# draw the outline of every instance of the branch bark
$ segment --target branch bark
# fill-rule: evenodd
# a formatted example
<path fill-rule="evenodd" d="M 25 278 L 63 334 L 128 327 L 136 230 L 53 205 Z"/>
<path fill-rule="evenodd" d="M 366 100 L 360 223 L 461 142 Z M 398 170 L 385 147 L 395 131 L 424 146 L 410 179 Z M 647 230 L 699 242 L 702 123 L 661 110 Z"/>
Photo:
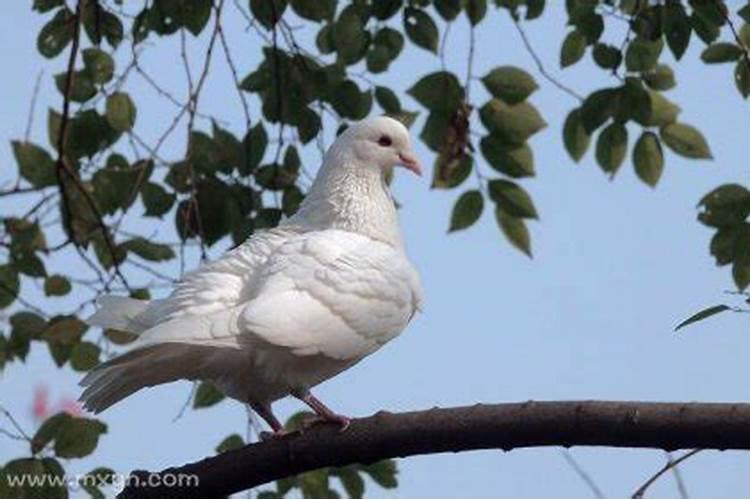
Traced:
<path fill-rule="evenodd" d="M 370 417 L 354 420 L 344 433 L 329 425 L 320 425 L 299 433 L 251 445 L 197 462 L 155 473 L 137 470 L 119 498 L 150 497 L 222 497 L 278 479 L 318 468 L 356 463 L 369 463 L 388 458 L 426 454 L 486 449 L 500 449 L 507 451 L 517 448 L 547 446 L 595 446 L 649 448 L 669 450 L 698 448 L 722 450 L 731 449 L 750 449 L 750 404 L 714 403 L 675 403 L 596 401 L 530 402 L 448 408 L 395 414 L 382 411 Z M 198 484 L 168 486 L 178 474 L 197 475 Z"/>

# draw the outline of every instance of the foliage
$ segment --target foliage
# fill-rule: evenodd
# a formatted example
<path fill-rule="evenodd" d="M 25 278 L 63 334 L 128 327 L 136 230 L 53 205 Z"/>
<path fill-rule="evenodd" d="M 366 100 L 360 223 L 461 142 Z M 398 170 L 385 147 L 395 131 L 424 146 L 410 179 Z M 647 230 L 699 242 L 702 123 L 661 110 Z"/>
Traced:
<path fill-rule="evenodd" d="M 680 121 L 681 108 L 667 96 L 678 83 L 666 54 L 680 62 L 690 44 L 702 44 L 701 61 L 730 66 L 739 101 L 750 96 L 750 2 L 738 7 L 727 1 L 670 0 L 666 2 L 566 0 L 568 33 L 560 43 L 559 63 L 564 76 L 589 56 L 609 83 L 583 96 L 541 71 L 542 82 L 529 69 L 507 65 L 502 54 L 491 56 L 497 65 L 483 75 L 472 74 L 474 46 L 450 45 L 450 50 L 467 52 L 468 72 L 446 66 L 444 53 L 450 25 L 470 31 L 490 23 L 515 24 L 525 37 L 524 26 L 545 14 L 545 0 L 354 0 L 350 2 L 291 0 L 228 2 L 218 0 L 125 2 L 34 0 L 32 9 L 45 20 L 36 40 L 39 54 L 64 71 L 52 77 L 61 97 L 47 111 L 48 138 L 28 137 L 12 140 L 18 183 L 0 194 L 30 200 L 16 213 L 3 215 L 0 236 L 0 306 L 9 314 L 7 333 L 0 333 L 0 370 L 26 359 L 30 349 L 45 345 L 57 366 L 84 372 L 134 337 L 127 332 L 90 330 L 79 318 L 104 291 L 148 299 L 152 288 L 173 283 L 162 266 L 205 256 L 212 247 L 238 243 L 294 213 L 304 197 L 309 177 L 299 154 L 314 148 L 332 123 L 336 127 L 382 112 L 403 120 L 433 154 L 432 188 L 457 192 L 449 223 L 450 233 L 474 226 L 488 210 L 512 246 L 532 256 L 530 222 L 541 217 L 526 186 L 537 170 L 532 144 L 549 125 L 533 99 L 541 85 L 551 84 L 563 90 L 573 102 L 560 128 L 563 146 L 574 162 L 581 162 L 593 143 L 594 159 L 607 177 L 614 179 L 629 155 L 638 179 L 655 188 L 669 163 L 713 158 L 709 142 L 694 125 Z M 731 265 L 735 284 L 742 291 L 750 284 L 750 191 L 739 185 L 723 185 L 701 199 L 699 221 L 716 231 L 709 247 L 719 266 Z M 60 459 L 78 458 L 92 453 L 107 426 L 95 420 L 59 415 L 47 420 L 30 440 L 31 456 L 5 463 L 2 474 L 63 474 Z M 330 483 L 336 477 L 349 497 L 362 496 L 366 475 L 385 487 L 395 487 L 395 465 L 391 462 L 318 471 L 277 483 L 276 490 L 261 493 L 283 496 L 297 487 L 304 496 L 341 495 Z M 213 73 L 211 62 L 219 54 L 227 63 L 246 126 L 237 131 L 199 106 L 205 82 Z M 187 68 L 188 97 L 179 100 L 144 69 L 139 58 L 151 45 L 164 45 L 176 40 L 183 49 L 173 57 Z M 127 84 L 136 77 L 176 108 L 173 122 L 159 137 L 142 137 L 144 94 Z M 381 78 L 406 50 L 435 59 L 435 70 L 400 88 L 390 88 Z M 240 68 L 222 22 L 230 16 L 243 19 L 261 59 L 255 68 Z M 211 384 L 199 384 L 192 405 L 198 409 L 216 404 L 224 398 Z M 205 43 L 199 72 L 191 72 L 184 50 L 186 43 Z M 164 144 L 175 138 L 178 127 L 184 127 L 184 142 L 177 157 L 164 157 Z M 50 301 L 44 311 L 27 297 L 37 285 Z M 680 327 L 724 310 L 720 305 L 690 317 Z M 243 444 L 235 434 L 218 446 L 222 452 Z M 12 491 L 13 495 L 64 495 L 61 491 Z M 154 279 L 135 283 L 133 275 L 145 272 Z"/>

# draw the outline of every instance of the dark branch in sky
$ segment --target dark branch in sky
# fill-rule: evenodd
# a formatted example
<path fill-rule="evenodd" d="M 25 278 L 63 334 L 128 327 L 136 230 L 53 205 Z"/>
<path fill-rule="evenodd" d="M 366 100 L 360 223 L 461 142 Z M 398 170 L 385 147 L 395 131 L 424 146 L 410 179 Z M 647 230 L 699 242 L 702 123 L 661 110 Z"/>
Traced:
<path fill-rule="evenodd" d="M 507 451 L 517 448 L 547 446 L 601 446 L 664 449 L 750 449 L 750 404 L 714 403 L 670 403 L 602 401 L 531 402 L 473 406 L 400 413 L 380 412 L 370 417 L 353 420 L 349 429 L 342 433 L 334 426 L 320 425 L 304 432 L 251 445 L 194 463 L 162 471 L 156 474 L 190 474 L 199 477 L 199 486 L 154 487 L 157 481 L 146 482 L 149 472 L 137 471 L 132 474 L 145 479 L 139 487 L 134 480 L 121 494 L 121 498 L 146 497 L 222 497 L 291 475 L 324 467 L 360 463 L 371 463 L 381 459 L 426 454 L 486 449 L 501 449 Z"/>

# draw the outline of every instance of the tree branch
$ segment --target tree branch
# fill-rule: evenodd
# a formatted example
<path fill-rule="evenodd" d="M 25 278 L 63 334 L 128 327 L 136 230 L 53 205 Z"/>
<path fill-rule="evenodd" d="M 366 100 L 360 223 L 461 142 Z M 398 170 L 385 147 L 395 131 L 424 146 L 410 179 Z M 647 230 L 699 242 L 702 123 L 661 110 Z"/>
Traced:
<path fill-rule="evenodd" d="M 119 498 L 148 497 L 222 497 L 272 481 L 318 468 L 358 463 L 371 463 L 382 459 L 415 455 L 485 449 L 501 449 L 507 451 L 517 448 L 547 446 L 596 446 L 650 448 L 669 450 L 694 448 L 715 449 L 750 449 L 750 404 L 714 403 L 672 403 L 593 401 L 545 402 L 529 402 L 449 408 L 395 414 L 380 412 L 370 417 L 354 420 L 344 433 L 332 426 L 320 425 L 303 432 L 254 444 L 194 463 L 156 473 L 136 471 L 132 474 L 142 481 L 130 480 Z M 186 484 L 171 487 L 156 486 L 155 475 L 165 477 L 183 474 L 197 476 L 198 484 Z"/>

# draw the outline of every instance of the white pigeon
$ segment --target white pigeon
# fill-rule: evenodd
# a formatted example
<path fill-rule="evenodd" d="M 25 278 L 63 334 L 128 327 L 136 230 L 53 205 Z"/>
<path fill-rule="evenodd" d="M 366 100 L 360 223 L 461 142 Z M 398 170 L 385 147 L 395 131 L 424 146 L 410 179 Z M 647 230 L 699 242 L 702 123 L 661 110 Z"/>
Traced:
<path fill-rule="evenodd" d="M 296 214 L 273 229 L 257 232 L 231 252 L 185 276 L 168 298 L 146 301 L 110 295 L 99 300 L 100 309 L 87 320 L 90 325 L 127 331 L 139 335 L 131 351 L 99 365 L 80 382 L 85 388 L 80 398 L 86 408 L 97 414 L 140 389 L 182 379 L 210 381 L 228 396 L 250 405 L 277 434 L 284 430 L 272 412 L 271 403 L 290 394 L 310 406 L 320 419 L 347 427 L 349 419 L 332 411 L 309 392 L 312 387 L 347 369 L 401 333 L 422 305 L 422 292 L 418 275 L 406 256 L 399 228 L 397 211 L 385 179 L 394 166 L 400 165 L 420 175 L 421 169 L 411 149 L 408 131 L 399 121 L 386 117 L 375 117 L 350 126 L 333 143 L 308 194 Z"/>

